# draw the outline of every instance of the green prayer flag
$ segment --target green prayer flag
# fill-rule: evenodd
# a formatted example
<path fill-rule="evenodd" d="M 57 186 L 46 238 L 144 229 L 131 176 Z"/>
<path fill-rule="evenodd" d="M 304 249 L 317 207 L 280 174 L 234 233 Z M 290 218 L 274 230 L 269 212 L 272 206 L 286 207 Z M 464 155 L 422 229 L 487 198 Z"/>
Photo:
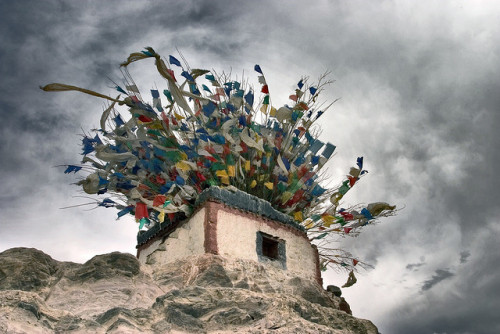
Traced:
<path fill-rule="evenodd" d="M 321 215 L 315 214 L 311 216 L 311 219 L 315 222 L 321 219 Z"/>
<path fill-rule="evenodd" d="M 347 180 L 345 181 L 344 181 L 342 185 L 339 189 L 339 193 L 342 195 L 345 195 L 349 190 L 350 189 L 348 185 L 349 181 Z"/>
<path fill-rule="evenodd" d="M 145 218 L 141 218 L 139 222 L 140 222 L 139 229 L 142 229 L 143 228 L 145 224 L 149 224 L 149 220 L 148 219 L 144 217 Z"/>
<path fill-rule="evenodd" d="M 226 169 L 226 165 L 223 163 L 216 162 L 211 165 L 211 170 L 214 171 L 220 170 L 224 170 Z"/>
<path fill-rule="evenodd" d="M 169 90 L 165 89 L 163 92 L 164 94 L 168 99 L 171 103 L 173 103 L 173 99 L 171 94 Z"/>
<path fill-rule="evenodd" d="M 233 166 L 235 165 L 235 161 L 233 156 L 230 152 L 226 157 L 226 164 L 229 165 L 233 165 Z"/>
<path fill-rule="evenodd" d="M 263 104 L 265 105 L 269 105 L 269 98 L 270 100 L 269 95 L 267 95 L 264 97 Z"/>

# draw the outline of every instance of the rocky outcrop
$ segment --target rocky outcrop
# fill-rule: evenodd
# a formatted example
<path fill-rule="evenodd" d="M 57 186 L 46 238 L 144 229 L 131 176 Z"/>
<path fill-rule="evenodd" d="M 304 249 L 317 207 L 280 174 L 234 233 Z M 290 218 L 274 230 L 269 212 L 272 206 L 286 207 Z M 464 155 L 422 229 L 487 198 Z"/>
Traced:
<path fill-rule="evenodd" d="M 289 277 L 286 272 L 272 266 L 250 261 L 230 260 L 210 254 L 185 259 L 161 268 L 153 264 L 141 266 L 134 256 L 128 254 L 114 253 L 97 256 L 83 264 L 57 261 L 37 249 L 15 248 L 0 253 L 0 333 L 340 333 L 377 333 L 376 327 L 369 321 L 356 318 L 341 310 L 347 303 L 331 293 L 324 291 L 317 283 L 306 281 L 297 277 Z"/>

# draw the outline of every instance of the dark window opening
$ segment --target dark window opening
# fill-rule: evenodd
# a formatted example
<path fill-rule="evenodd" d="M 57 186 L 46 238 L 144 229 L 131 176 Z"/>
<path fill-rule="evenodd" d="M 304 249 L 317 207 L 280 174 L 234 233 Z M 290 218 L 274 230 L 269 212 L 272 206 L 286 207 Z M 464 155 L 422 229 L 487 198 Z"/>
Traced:
<path fill-rule="evenodd" d="M 271 262 L 275 264 L 280 265 L 283 269 L 287 270 L 286 261 L 286 247 L 285 240 L 280 239 L 277 237 L 258 231 L 256 241 L 256 249 L 259 261 L 260 262 Z"/>
<path fill-rule="evenodd" d="M 265 236 L 263 236 L 262 245 L 262 255 L 272 259 L 278 259 L 279 255 L 278 248 L 279 243 L 278 240 L 273 240 L 275 239 Z"/>

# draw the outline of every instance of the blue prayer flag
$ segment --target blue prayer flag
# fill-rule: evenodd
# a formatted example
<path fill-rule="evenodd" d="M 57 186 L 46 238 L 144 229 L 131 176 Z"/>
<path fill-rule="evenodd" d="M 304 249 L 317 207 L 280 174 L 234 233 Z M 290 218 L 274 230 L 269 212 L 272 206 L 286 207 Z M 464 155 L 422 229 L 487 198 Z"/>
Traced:
<path fill-rule="evenodd" d="M 323 194 L 323 193 L 327 190 L 318 185 L 316 185 L 313 189 L 311 193 L 314 196 L 319 196 Z"/>
<path fill-rule="evenodd" d="M 315 154 L 323 147 L 324 143 L 317 139 L 316 139 L 311 145 L 309 149 L 313 154 Z"/>
<path fill-rule="evenodd" d="M 71 172 L 75 173 L 82 169 L 82 167 L 72 165 L 68 165 L 67 169 L 63 172 L 66 174 L 71 173 Z"/>
<path fill-rule="evenodd" d="M 133 206 L 128 206 L 117 213 L 118 217 L 119 218 L 127 214 L 128 213 L 129 213 L 133 210 Z"/>
<path fill-rule="evenodd" d="M 128 96 L 127 92 L 126 92 L 119 86 L 114 87 L 116 88 L 116 90 L 124 94 L 127 94 Z"/>
<path fill-rule="evenodd" d="M 203 113 L 208 117 L 210 117 L 215 110 L 216 106 L 213 102 L 209 102 L 208 104 L 204 105 L 202 109 L 203 109 Z"/>
<path fill-rule="evenodd" d="M 358 157 L 357 160 L 357 166 L 358 166 L 361 171 L 363 167 L 363 157 Z"/>
<path fill-rule="evenodd" d="M 203 90 L 204 90 L 210 93 L 211 94 L 212 93 L 208 87 L 204 84 L 202 84 Z"/>
<path fill-rule="evenodd" d="M 186 71 L 184 71 L 180 74 L 189 81 L 194 81 L 194 78 Z"/>
<path fill-rule="evenodd" d="M 181 67 L 181 64 L 178 59 L 177 59 L 171 55 L 169 57 L 169 63 L 172 64 L 176 65 L 180 67 Z"/>
<path fill-rule="evenodd" d="M 332 154 L 334 151 L 336 147 L 336 146 L 330 143 L 327 143 L 325 148 L 322 153 L 323 156 L 328 159 Z"/>
<path fill-rule="evenodd" d="M 182 176 L 177 175 L 176 178 L 175 182 L 179 185 L 181 186 L 185 185 L 185 181 L 184 178 L 180 177 Z"/>
<path fill-rule="evenodd" d="M 112 207 L 114 207 L 116 203 L 110 199 L 109 198 L 105 198 L 103 201 L 98 204 L 98 206 L 102 206 L 107 208 Z"/>
<path fill-rule="evenodd" d="M 118 127 L 125 124 L 120 115 L 118 115 L 112 120 L 114 120 L 117 127 Z"/>
<path fill-rule="evenodd" d="M 366 218 L 369 220 L 373 219 L 373 217 L 367 208 L 363 208 L 361 211 L 361 215 L 362 213 L 365 217 Z"/>

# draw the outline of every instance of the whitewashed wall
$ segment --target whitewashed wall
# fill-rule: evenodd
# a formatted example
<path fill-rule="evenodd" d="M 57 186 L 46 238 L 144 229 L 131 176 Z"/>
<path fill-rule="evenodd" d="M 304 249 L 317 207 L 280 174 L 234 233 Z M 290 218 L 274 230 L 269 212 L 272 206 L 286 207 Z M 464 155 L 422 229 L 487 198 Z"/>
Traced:
<path fill-rule="evenodd" d="M 185 224 L 178 228 L 163 242 L 160 240 L 153 242 L 148 248 L 141 250 L 138 258 L 141 264 L 151 264 L 158 265 L 170 263 L 183 258 L 193 255 L 205 254 L 204 243 L 204 230 L 205 208 L 201 208 L 195 215 L 190 218 Z"/>
<path fill-rule="evenodd" d="M 307 239 L 300 237 L 285 229 L 275 229 L 257 219 L 253 219 L 222 210 L 219 210 L 217 220 L 217 239 L 219 254 L 225 257 L 231 257 L 258 261 L 256 249 L 256 235 L 258 231 L 266 233 L 284 240 L 286 244 L 286 253 L 287 271 L 301 277 L 314 279 L 316 272 L 316 255 L 310 243 Z"/>

